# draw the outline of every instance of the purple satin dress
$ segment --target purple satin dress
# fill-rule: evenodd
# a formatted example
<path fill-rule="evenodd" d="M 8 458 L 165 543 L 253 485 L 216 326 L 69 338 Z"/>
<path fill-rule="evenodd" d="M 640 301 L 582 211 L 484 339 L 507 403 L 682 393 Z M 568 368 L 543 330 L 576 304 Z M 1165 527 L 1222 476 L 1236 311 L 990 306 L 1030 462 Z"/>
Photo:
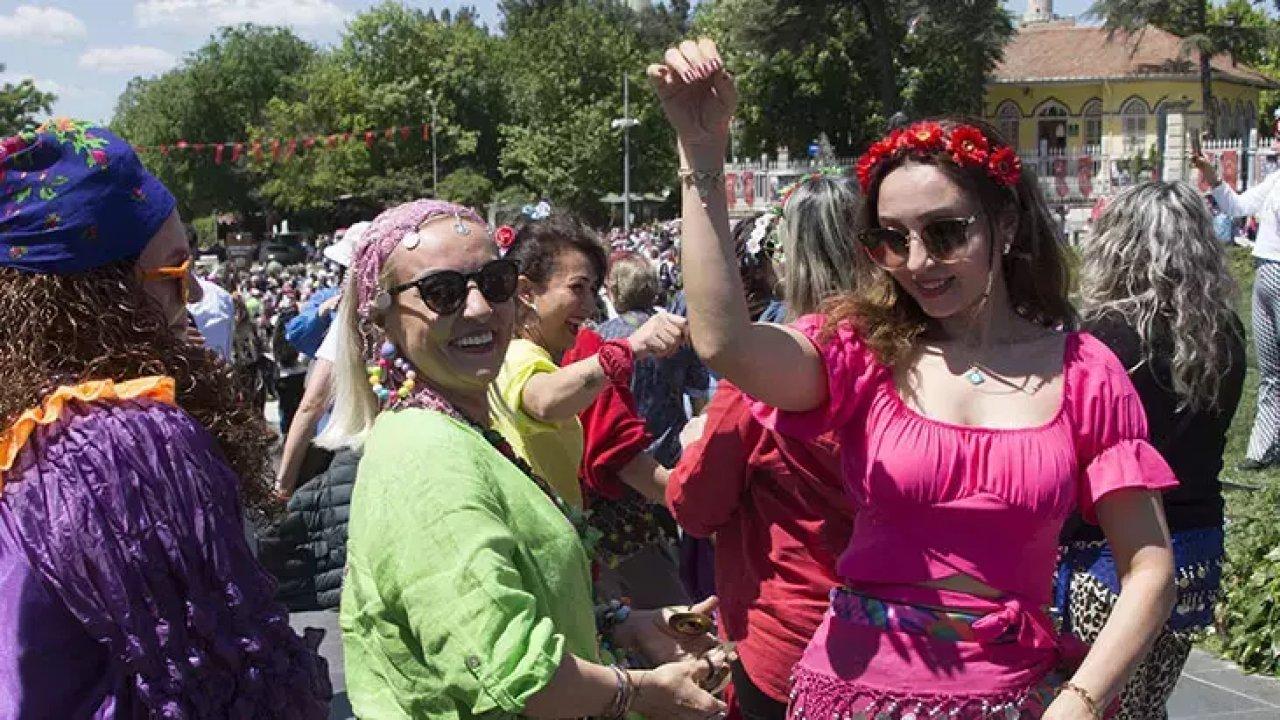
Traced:
<path fill-rule="evenodd" d="M 182 409 L 148 400 L 68 404 L 60 421 L 37 429 L 7 473 L 0 505 L 0 718 L 326 718 L 330 693 L 325 664 L 289 629 L 287 612 L 273 601 L 274 581 L 255 561 L 245 540 L 235 474 L 227 466 L 212 436 Z"/>

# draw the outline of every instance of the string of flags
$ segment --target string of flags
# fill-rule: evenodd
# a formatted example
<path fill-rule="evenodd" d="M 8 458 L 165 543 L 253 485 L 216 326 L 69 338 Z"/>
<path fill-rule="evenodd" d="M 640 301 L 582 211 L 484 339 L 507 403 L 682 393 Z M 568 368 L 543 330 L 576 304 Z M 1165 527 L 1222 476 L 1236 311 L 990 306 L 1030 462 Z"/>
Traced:
<path fill-rule="evenodd" d="M 151 145 L 135 145 L 134 150 L 139 153 L 158 153 L 165 156 L 175 153 L 198 155 L 210 153 L 215 164 L 220 165 L 225 161 L 234 164 L 247 157 L 251 157 L 258 162 L 269 156 L 272 162 L 285 161 L 303 152 L 334 149 L 342 144 L 358 141 L 371 149 L 381 137 L 385 142 L 394 142 L 398 136 L 401 142 L 408 141 L 418 134 L 423 142 L 430 140 L 431 124 L 425 123 L 420 126 L 391 126 L 380 131 L 374 130 L 303 136 L 291 138 L 274 138 L 252 141 L 236 141 L 212 143 L 181 140 L 171 144 Z"/>

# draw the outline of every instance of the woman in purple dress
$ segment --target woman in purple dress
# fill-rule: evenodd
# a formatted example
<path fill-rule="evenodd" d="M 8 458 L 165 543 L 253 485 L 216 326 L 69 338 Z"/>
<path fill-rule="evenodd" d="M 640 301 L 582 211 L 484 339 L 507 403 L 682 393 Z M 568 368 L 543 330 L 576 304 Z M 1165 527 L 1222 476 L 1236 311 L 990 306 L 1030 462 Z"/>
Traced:
<path fill-rule="evenodd" d="M 199 287 L 190 276 L 191 259 L 173 196 L 143 168 L 130 146 L 104 129 L 64 118 L 0 142 L 0 718 L 324 718 L 330 692 L 323 664 L 290 629 L 286 612 L 273 602 L 274 582 L 254 560 L 245 538 L 240 503 L 267 503 L 268 432 L 231 381 L 230 369 L 207 351 L 185 341 L 185 303 Z"/>

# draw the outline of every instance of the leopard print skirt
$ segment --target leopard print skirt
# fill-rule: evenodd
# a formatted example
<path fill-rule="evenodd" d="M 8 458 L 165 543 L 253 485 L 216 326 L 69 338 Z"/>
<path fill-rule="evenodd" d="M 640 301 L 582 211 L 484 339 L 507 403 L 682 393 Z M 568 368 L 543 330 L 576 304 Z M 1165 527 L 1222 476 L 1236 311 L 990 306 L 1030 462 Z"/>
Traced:
<path fill-rule="evenodd" d="M 1167 720 L 1166 707 L 1195 641 L 1211 623 L 1213 609 L 1219 592 L 1222 558 L 1222 532 L 1219 528 L 1173 534 L 1176 573 L 1177 599 L 1173 614 L 1157 638 L 1151 650 L 1121 692 L 1116 720 Z M 1090 645 L 1097 639 L 1118 598 L 1119 583 L 1113 559 L 1105 542 L 1077 542 L 1064 546 L 1057 578 L 1056 603 L 1060 609 L 1063 628 Z"/>

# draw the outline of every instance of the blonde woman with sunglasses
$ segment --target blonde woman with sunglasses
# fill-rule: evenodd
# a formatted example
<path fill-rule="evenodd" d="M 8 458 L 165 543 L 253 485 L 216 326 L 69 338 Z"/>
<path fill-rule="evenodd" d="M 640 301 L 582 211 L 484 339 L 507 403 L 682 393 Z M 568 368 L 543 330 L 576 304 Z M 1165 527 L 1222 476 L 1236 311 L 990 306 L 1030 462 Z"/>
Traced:
<path fill-rule="evenodd" d="M 796 668 L 789 713 L 796 718 L 1049 718 L 1061 720 L 1100 718 L 1157 633 L 1173 601 L 1171 553 L 1158 493 L 1177 481 L 1149 443 L 1143 408 L 1122 366 L 1101 343 L 1084 333 L 1062 331 L 1071 318 L 1063 254 L 1035 178 L 1021 169 L 1016 152 L 994 130 L 974 120 L 944 119 L 915 123 L 874 143 L 856 167 L 865 201 L 860 242 L 879 269 L 875 279 L 789 327 L 749 322 L 729 238 L 722 166 L 737 90 L 711 40 L 671 47 L 648 73 L 678 137 L 683 195 L 683 265 L 693 346 L 709 365 L 757 400 L 752 411 L 768 428 L 802 439 L 833 431 L 841 444 L 841 470 L 855 513 L 853 534 L 836 568 L 843 584 L 832 592 L 831 607 Z M 1089 652 L 1057 633 L 1047 613 L 1059 529 L 1074 510 L 1104 529 L 1123 572 L 1121 596 L 1108 624 Z"/>

